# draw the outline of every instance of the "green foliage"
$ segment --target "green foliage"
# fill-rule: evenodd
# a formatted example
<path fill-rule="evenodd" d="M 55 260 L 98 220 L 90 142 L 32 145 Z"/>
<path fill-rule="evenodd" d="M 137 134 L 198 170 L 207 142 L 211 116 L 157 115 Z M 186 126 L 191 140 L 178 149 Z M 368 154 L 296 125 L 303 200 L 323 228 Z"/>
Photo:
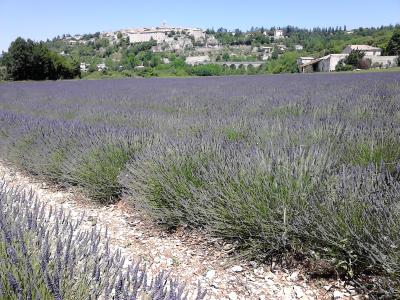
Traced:
<path fill-rule="evenodd" d="M 233 141 L 238 141 L 244 138 L 245 138 L 246 134 L 242 131 L 234 127 L 228 127 L 223 130 L 224 135 L 226 136 L 228 140 Z"/>
<path fill-rule="evenodd" d="M 66 168 L 65 173 L 68 181 L 74 183 L 83 188 L 84 192 L 89 195 L 93 199 L 102 203 L 109 203 L 114 201 L 121 195 L 121 187 L 117 180 L 118 176 L 131 156 L 136 150 L 136 148 L 132 146 L 120 144 L 106 144 L 106 145 L 96 148 L 91 149 L 85 153 L 81 154 L 78 160 L 72 160 L 70 164 L 66 164 Z"/>
<path fill-rule="evenodd" d="M 65 58 L 53 52 L 51 52 L 43 42 L 37 43 L 30 40 L 25 41 L 23 38 L 17 38 L 11 45 L 5 55 L 4 59 L 8 77 L 13 80 L 28 80 L 63 79 L 74 78 L 80 74 L 79 66 L 75 61 L 75 63 L 67 61 Z"/>
<path fill-rule="evenodd" d="M 132 44 L 119 33 L 117 42 L 112 45 L 105 38 L 101 38 L 99 33 L 84 35 L 81 40 L 85 43 L 78 42 L 74 45 L 70 45 L 59 37 L 45 43 L 47 47 L 56 53 L 65 52 L 67 64 L 78 65 L 73 62 L 83 62 L 91 64 L 90 73 L 96 73 L 95 65 L 105 62 L 109 70 L 114 72 L 107 74 L 82 74 L 86 78 L 108 78 L 140 76 L 144 77 L 157 76 L 165 77 L 170 76 L 199 76 L 248 74 L 297 72 L 297 67 L 294 61 L 288 64 L 280 59 L 281 52 L 273 50 L 272 60 L 268 61 L 269 66 L 260 70 L 225 70 L 221 72 L 215 70 L 194 70 L 192 75 L 190 68 L 184 64 L 184 56 L 179 56 L 166 50 L 162 55 L 169 56 L 171 63 L 166 66 L 162 63 L 160 54 L 151 52 L 151 48 L 156 45 L 156 41 Z M 394 53 L 392 49 L 396 49 L 396 40 L 395 27 L 389 26 L 374 28 L 361 28 L 353 30 L 350 35 L 343 27 L 315 28 L 308 30 L 290 26 L 283 28 L 286 39 L 278 41 L 293 50 L 295 45 L 300 44 L 304 46 L 304 51 L 300 55 L 307 56 L 320 57 L 330 53 L 340 53 L 348 44 L 364 44 L 376 46 Z M 209 29 L 207 34 L 213 34 L 221 45 L 225 45 L 226 49 L 214 58 L 218 61 L 240 61 L 257 59 L 255 55 L 244 54 L 233 56 L 229 46 L 245 45 L 255 47 L 263 45 L 271 45 L 278 42 L 273 40 L 273 35 L 275 28 L 253 28 L 246 32 L 237 30 L 233 33 L 223 28 L 217 30 Z M 357 68 L 365 69 L 369 67 L 369 61 L 361 60 Z M 134 72 L 136 66 L 144 66 L 153 70 Z M 343 62 L 339 65 L 338 70 L 348 70 L 352 69 Z M 392 46 L 388 47 L 389 40 L 393 37 Z M 63 78 L 69 77 L 64 72 Z M 176 33 L 170 34 L 176 38 Z"/>
<path fill-rule="evenodd" d="M 370 63 L 368 63 L 368 60 L 363 60 L 364 56 L 365 56 L 365 52 L 360 50 L 352 50 L 347 57 L 341 60 L 340 60 L 335 69 L 337 71 L 348 71 L 352 70 L 356 68 L 364 69 L 368 69 L 370 67 Z"/>
<path fill-rule="evenodd" d="M 400 56 L 400 28 L 397 28 L 394 32 L 386 48 L 386 51 L 387 55 L 395 55 Z M 400 61 L 399 62 L 400 64 Z"/>
<path fill-rule="evenodd" d="M 394 251 L 400 241 L 398 233 L 400 224 L 398 218 L 400 211 L 398 205 L 399 196 L 395 194 L 398 185 L 391 177 L 375 168 L 368 168 L 361 172 L 356 168 L 344 168 L 341 174 L 332 178 L 323 194 L 312 196 L 315 202 L 313 206 L 309 207 L 309 220 L 304 222 L 297 230 L 314 249 L 318 249 L 318 259 L 327 258 L 340 272 L 344 272 L 350 279 L 361 273 L 365 273 L 373 270 L 377 273 L 386 274 L 387 278 L 400 288 L 398 278 L 400 270 L 399 268 L 400 256 L 398 251 Z M 386 214 L 390 211 L 390 217 Z M 376 195 L 378 189 L 380 194 Z"/>
<path fill-rule="evenodd" d="M 189 73 L 192 75 L 199 76 L 216 76 L 221 75 L 223 71 L 223 67 L 219 65 L 215 64 L 206 64 L 204 65 L 200 65 L 194 66 L 189 69 Z"/>
<path fill-rule="evenodd" d="M 7 72 L 6 67 L 2 67 L 0 64 L 0 81 L 6 80 L 7 78 Z"/>
<path fill-rule="evenodd" d="M 265 66 L 265 70 L 269 73 L 277 74 L 278 73 L 298 73 L 298 69 L 296 60 L 299 56 L 300 55 L 296 52 L 287 52 L 283 54 L 277 59 L 268 60 Z"/>
<path fill-rule="evenodd" d="M 335 69 L 335 71 L 341 72 L 342 71 L 352 71 L 354 68 L 354 66 L 345 64 L 344 60 L 340 60 L 336 66 Z"/>
<path fill-rule="evenodd" d="M 362 59 L 365 55 L 365 52 L 364 52 L 360 50 L 352 50 L 349 55 L 345 58 L 344 63 L 348 65 L 351 65 L 355 67 L 358 67 Z"/>
<path fill-rule="evenodd" d="M 371 164 L 377 168 L 384 164 L 389 170 L 394 171 L 396 166 L 396 163 L 400 161 L 400 143 L 393 137 L 391 138 L 383 139 L 379 142 L 375 141 L 365 142 L 361 142 L 357 144 L 348 146 L 346 152 L 344 160 L 358 166 L 367 166 Z"/>
<path fill-rule="evenodd" d="M 141 158 L 131 162 L 127 168 L 128 175 L 120 177 L 124 185 L 132 195 L 132 199 L 141 199 L 135 204 L 142 205 L 152 215 L 169 226 L 175 226 L 181 222 L 206 228 L 218 235 L 230 239 L 240 239 L 249 255 L 254 255 L 262 251 L 263 255 L 277 253 L 288 247 L 290 243 L 290 227 L 294 222 L 297 211 L 304 205 L 306 197 L 320 184 L 319 173 L 325 161 L 311 159 L 312 152 L 300 151 L 290 158 L 289 155 L 282 156 L 276 161 L 265 153 L 252 157 L 249 161 L 234 162 L 233 157 L 225 156 L 211 145 L 203 145 L 204 149 L 195 152 L 178 149 L 149 157 Z"/>

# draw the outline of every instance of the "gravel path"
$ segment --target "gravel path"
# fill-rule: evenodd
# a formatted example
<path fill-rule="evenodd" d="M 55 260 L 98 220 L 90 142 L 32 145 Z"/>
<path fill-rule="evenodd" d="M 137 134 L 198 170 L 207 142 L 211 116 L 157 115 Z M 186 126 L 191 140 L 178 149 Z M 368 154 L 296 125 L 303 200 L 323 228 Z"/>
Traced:
<path fill-rule="evenodd" d="M 227 244 L 220 240 L 192 230 L 181 228 L 172 233 L 168 233 L 159 228 L 138 212 L 128 206 L 123 199 L 116 205 L 100 206 L 94 204 L 75 189 L 61 189 L 17 171 L 4 162 L 0 162 L 0 176 L 11 186 L 17 186 L 35 191 L 40 200 L 54 207 L 63 207 L 75 219 L 85 214 L 84 222 L 86 227 L 98 226 L 104 230 L 107 225 L 113 247 L 120 248 L 129 261 L 140 259 L 147 264 L 150 274 L 155 274 L 161 269 L 170 270 L 172 278 L 178 278 L 180 282 L 186 284 L 187 289 L 195 289 L 199 281 L 203 288 L 207 289 L 206 299 L 315 299 L 364 299 L 359 296 L 355 296 L 355 290 L 343 288 L 343 282 L 310 280 L 301 270 L 286 270 L 258 264 L 254 262 L 240 262 L 233 260 L 233 245 Z"/>

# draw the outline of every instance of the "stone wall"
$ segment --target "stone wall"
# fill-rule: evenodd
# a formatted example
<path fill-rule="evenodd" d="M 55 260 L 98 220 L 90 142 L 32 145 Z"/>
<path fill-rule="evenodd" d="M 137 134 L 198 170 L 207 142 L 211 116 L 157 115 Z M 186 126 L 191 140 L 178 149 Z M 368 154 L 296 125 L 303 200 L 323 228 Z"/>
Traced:
<path fill-rule="evenodd" d="M 394 67 L 398 65 L 398 57 L 396 56 L 373 56 L 365 55 L 364 58 L 366 59 L 370 59 L 371 61 L 371 67 L 384 67 L 382 68 Z"/>

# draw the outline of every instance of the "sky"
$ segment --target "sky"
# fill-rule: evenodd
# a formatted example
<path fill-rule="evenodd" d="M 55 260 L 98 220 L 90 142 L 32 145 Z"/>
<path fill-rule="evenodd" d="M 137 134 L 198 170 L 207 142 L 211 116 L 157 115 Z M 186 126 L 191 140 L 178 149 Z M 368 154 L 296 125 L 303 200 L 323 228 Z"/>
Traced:
<path fill-rule="evenodd" d="M 273 1 L 265 0 L 241 1 L 233 0 L 227 1 L 205 0 L 199 1 L 151 0 L 147 1 L 121 0 L 108 1 L 80 0 L 59 1 L 53 0 L 0 0 L 0 52 L 8 49 L 10 43 L 17 37 L 30 38 L 34 40 L 43 40 L 67 33 L 73 34 L 82 33 L 90 33 L 128 28 L 159 26 L 164 20 L 168 25 L 181 26 L 190 26 L 204 28 L 220 28 L 247 30 L 251 27 L 265 27 L 293 25 L 304 28 L 338 26 L 346 25 L 348 29 L 394 24 L 400 23 L 400 0 L 334 0 L 330 1 L 320 0 L 307 0 L 297 1 L 293 0 Z"/>

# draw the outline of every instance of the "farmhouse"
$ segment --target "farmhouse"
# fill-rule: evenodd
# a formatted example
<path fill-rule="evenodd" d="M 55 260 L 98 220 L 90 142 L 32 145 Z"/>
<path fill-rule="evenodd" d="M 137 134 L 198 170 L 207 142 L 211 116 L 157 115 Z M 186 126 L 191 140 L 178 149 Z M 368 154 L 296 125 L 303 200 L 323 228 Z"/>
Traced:
<path fill-rule="evenodd" d="M 310 62 L 316 59 L 312 57 L 300 57 L 298 58 L 297 59 L 297 63 L 299 66 Z"/>
<path fill-rule="evenodd" d="M 349 45 L 341 52 L 347 54 L 354 50 L 359 50 L 364 52 L 366 56 L 381 56 L 382 49 L 375 47 L 367 45 Z"/>
<path fill-rule="evenodd" d="M 335 71 L 336 67 L 341 60 L 346 58 L 353 50 L 358 50 L 362 51 L 366 54 L 363 59 L 368 60 L 372 68 L 373 67 L 388 68 L 397 65 L 398 56 L 381 56 L 382 49 L 366 45 L 349 45 L 339 54 L 330 54 L 320 58 L 315 58 L 309 57 L 305 58 L 301 56 L 297 61 L 298 66 L 301 73 L 319 72 L 330 72 Z"/>

